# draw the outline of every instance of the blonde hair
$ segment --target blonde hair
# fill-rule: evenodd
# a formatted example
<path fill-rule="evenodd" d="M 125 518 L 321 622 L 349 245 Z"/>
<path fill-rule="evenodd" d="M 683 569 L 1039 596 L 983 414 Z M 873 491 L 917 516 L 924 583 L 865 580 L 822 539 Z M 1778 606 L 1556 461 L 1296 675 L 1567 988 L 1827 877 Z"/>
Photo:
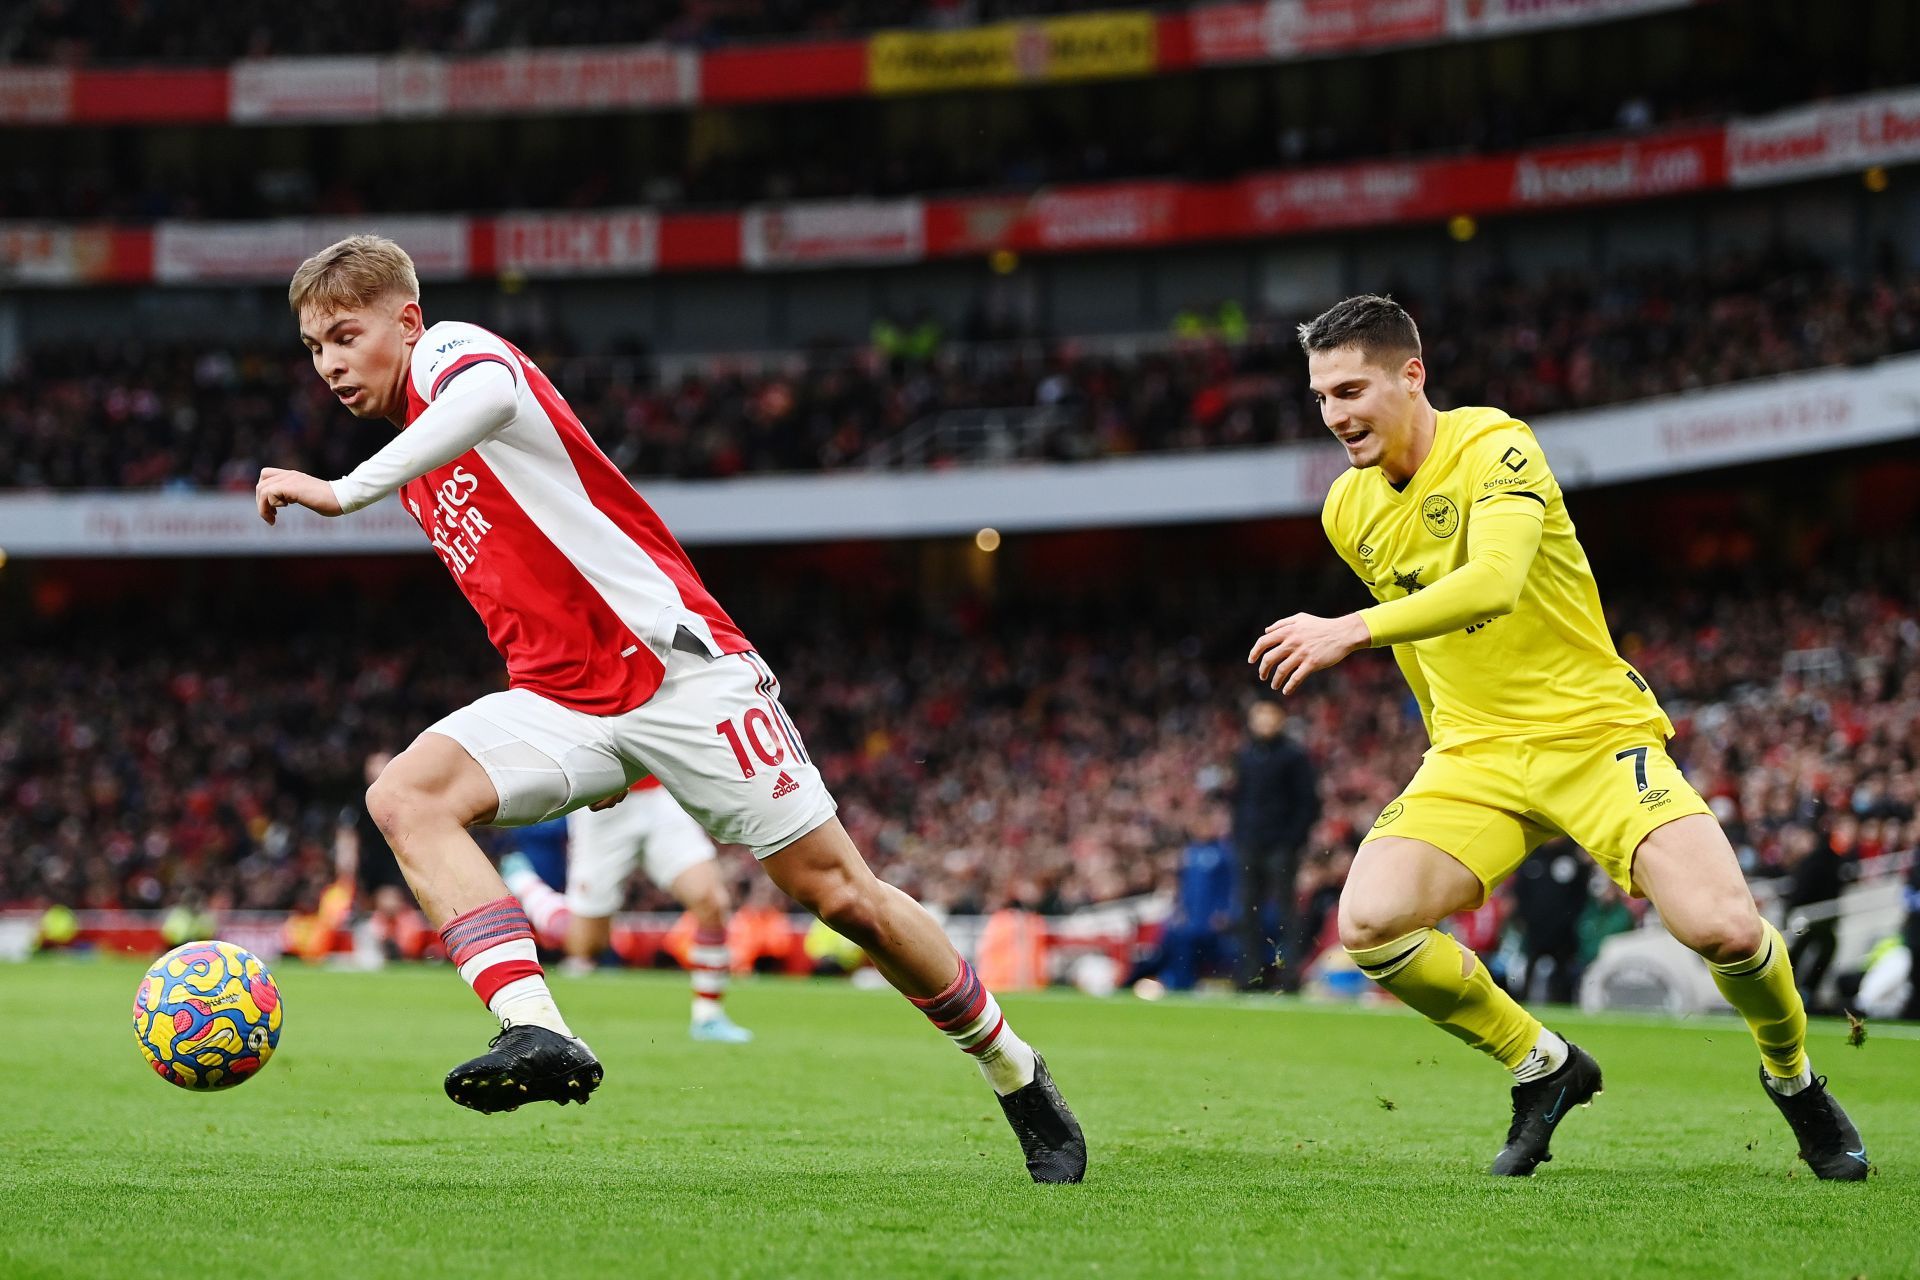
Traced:
<path fill-rule="evenodd" d="M 310 306 L 328 314 L 363 307 L 390 292 L 398 292 L 407 300 L 418 302 L 420 291 L 413 260 L 396 242 L 383 236 L 364 234 L 345 238 L 306 259 L 293 275 L 288 292 L 289 305 L 297 319 Z"/>

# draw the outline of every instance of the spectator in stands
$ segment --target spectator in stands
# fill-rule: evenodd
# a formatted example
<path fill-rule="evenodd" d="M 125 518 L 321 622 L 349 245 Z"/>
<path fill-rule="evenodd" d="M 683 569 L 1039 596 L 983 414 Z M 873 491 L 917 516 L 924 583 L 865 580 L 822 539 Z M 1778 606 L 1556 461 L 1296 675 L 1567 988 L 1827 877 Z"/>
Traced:
<path fill-rule="evenodd" d="M 1181 854 L 1176 903 L 1173 914 L 1165 923 L 1157 971 L 1169 990 L 1190 991 L 1205 972 L 1232 972 L 1235 954 L 1237 874 L 1229 834 L 1231 819 L 1226 805 L 1218 800 L 1206 803 L 1201 822 Z"/>
<path fill-rule="evenodd" d="M 1240 872 L 1241 940 L 1238 981 L 1243 990 L 1298 991 L 1300 983 L 1299 956 L 1303 945 L 1295 933 L 1297 880 L 1301 850 L 1320 813 L 1317 770 L 1306 751 L 1286 734 L 1287 712 L 1275 698 L 1261 696 L 1250 705 L 1247 717 L 1248 740 L 1236 756 L 1233 786 L 1233 845 Z"/>
<path fill-rule="evenodd" d="M 940 328 L 923 316 L 875 335 L 878 351 L 825 348 L 760 365 L 720 355 L 692 362 L 665 381 L 647 359 L 540 355 L 597 441 L 627 474 L 643 479 L 870 467 L 874 448 L 949 410 L 999 409 L 1033 416 L 1025 430 L 972 445 L 889 453 L 887 466 L 924 467 L 1012 456 L 1069 460 L 1135 452 L 1237 447 L 1319 436 L 1323 429 L 1310 415 L 1290 326 L 1262 316 L 1238 342 L 1220 336 L 1111 347 L 1093 339 L 980 347 L 943 345 Z M 1798 369 L 1867 360 L 1920 347 L 1920 283 L 1894 267 L 1864 287 L 1807 255 L 1781 250 L 1765 255 L 1735 254 L 1693 267 L 1642 267 L 1525 282 L 1495 278 L 1455 295 L 1402 298 L 1427 330 L 1448 335 L 1428 350 L 1430 384 L 1446 403 L 1508 403 L 1520 417 L 1611 403 Z M 0 488 L 245 488 L 263 463 L 335 476 L 378 447 L 377 427 L 344 419 L 294 348 L 224 351 L 197 344 L 32 350 L 0 384 Z"/>

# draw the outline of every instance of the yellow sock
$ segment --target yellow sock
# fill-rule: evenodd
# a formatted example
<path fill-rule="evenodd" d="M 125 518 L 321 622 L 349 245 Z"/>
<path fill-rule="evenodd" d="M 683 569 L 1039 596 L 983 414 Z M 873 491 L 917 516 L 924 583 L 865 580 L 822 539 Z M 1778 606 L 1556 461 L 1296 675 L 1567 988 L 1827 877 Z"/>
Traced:
<path fill-rule="evenodd" d="M 1748 1023 L 1769 1074 L 1782 1080 L 1798 1078 L 1808 1066 L 1805 1045 L 1807 1019 L 1804 1006 L 1795 985 L 1786 943 L 1771 923 L 1763 921 L 1764 939 L 1755 955 L 1733 963 L 1709 965 L 1716 987 Z"/>
<path fill-rule="evenodd" d="M 1381 946 L 1348 952 L 1360 969 L 1394 995 L 1450 1033 L 1513 1069 L 1519 1066 L 1542 1033 L 1542 1024 L 1493 982 L 1478 959 L 1449 936 L 1431 928 L 1422 928 Z"/>

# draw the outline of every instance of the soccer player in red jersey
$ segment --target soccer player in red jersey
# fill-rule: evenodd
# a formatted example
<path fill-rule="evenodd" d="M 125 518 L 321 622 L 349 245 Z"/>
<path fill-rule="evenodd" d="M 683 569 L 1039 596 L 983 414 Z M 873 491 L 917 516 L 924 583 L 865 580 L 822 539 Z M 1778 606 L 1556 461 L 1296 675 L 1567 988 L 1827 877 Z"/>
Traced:
<path fill-rule="evenodd" d="M 425 325 L 413 261 L 391 239 L 356 235 L 315 254 L 294 273 L 288 299 L 318 374 L 352 414 L 391 420 L 400 433 L 348 475 L 329 481 L 288 469 L 264 468 L 255 490 L 258 513 L 269 523 L 288 504 L 339 517 L 396 492 L 481 618 L 508 667 L 509 685 L 430 725 L 369 787 L 367 806 L 460 972 L 503 1026 L 487 1053 L 449 1072 L 444 1087 L 455 1103 L 489 1113 L 536 1101 L 587 1101 L 603 1068 L 563 1019 L 544 980 L 528 918 L 467 830 L 474 825 L 523 826 L 575 810 L 616 804 L 650 774 L 717 840 L 748 846 L 777 886 L 867 953 L 884 976 L 977 1063 L 999 1098 L 1035 1182 L 1077 1182 L 1085 1175 L 1085 1140 L 1042 1060 L 1008 1025 L 993 998 L 924 907 L 874 876 L 836 816 L 836 807 L 780 699 L 776 676 L 710 594 L 668 528 L 593 442 L 551 383 L 522 352 L 487 330 L 457 321 Z"/>

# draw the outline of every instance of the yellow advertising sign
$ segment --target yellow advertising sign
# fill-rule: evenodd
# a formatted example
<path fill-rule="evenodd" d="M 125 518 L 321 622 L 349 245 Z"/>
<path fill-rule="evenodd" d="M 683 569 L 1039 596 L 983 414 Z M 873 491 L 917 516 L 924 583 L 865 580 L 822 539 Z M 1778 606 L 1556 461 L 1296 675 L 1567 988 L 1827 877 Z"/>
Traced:
<path fill-rule="evenodd" d="M 1156 59 L 1156 25 L 1152 12 L 1083 15 L 999 24 L 948 32 L 881 32 L 869 39 L 869 88 L 874 94 L 904 94 L 1146 74 L 1154 70 Z"/>

